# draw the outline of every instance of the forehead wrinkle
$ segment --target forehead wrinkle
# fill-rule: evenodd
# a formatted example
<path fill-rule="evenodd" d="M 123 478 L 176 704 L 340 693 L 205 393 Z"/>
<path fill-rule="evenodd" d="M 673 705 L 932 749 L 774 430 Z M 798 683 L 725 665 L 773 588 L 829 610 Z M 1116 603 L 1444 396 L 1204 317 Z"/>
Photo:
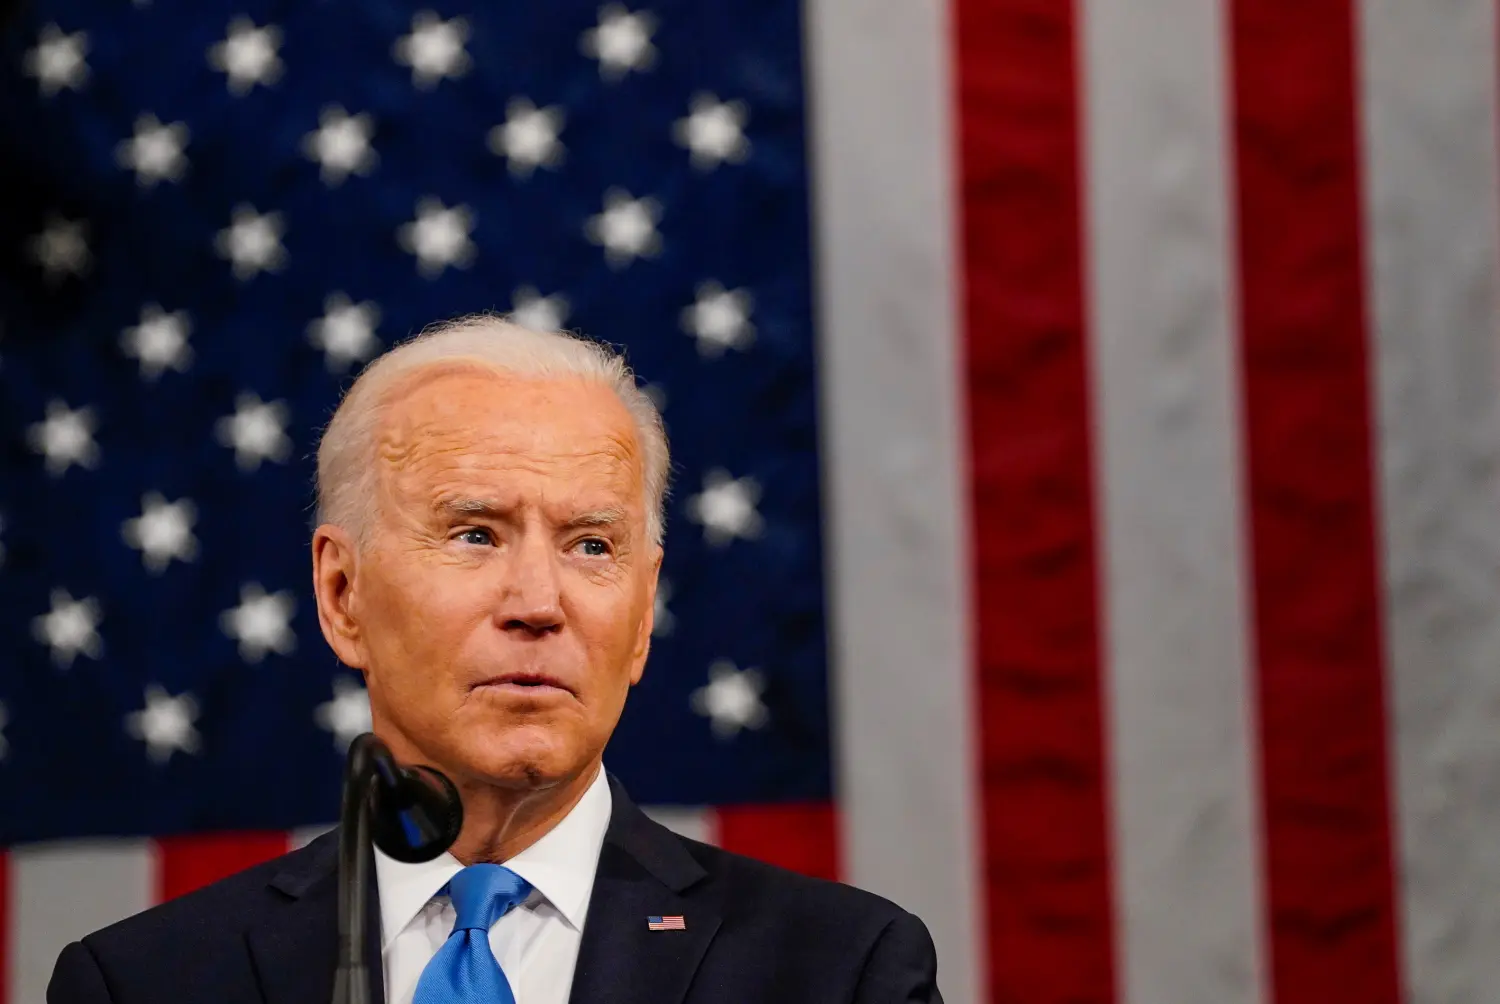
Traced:
<path fill-rule="evenodd" d="M 376 432 L 377 476 L 399 495 L 421 495 L 429 505 L 436 501 L 435 493 L 445 488 L 481 498 L 493 494 L 493 482 L 486 475 L 510 472 L 561 476 L 568 480 L 592 474 L 602 486 L 633 501 L 644 492 L 643 462 L 633 422 L 623 429 L 603 414 L 591 429 L 559 430 L 546 421 L 529 422 L 523 417 L 481 407 L 477 422 L 459 408 L 453 396 L 438 396 L 429 383 L 404 400 L 394 402 Z"/>
<path fill-rule="evenodd" d="M 513 517 L 516 508 L 495 498 L 471 496 L 456 492 L 447 492 L 435 499 L 431 508 L 440 516 L 504 520 Z M 573 515 L 556 517 L 554 521 L 564 528 L 572 529 L 595 528 L 604 529 L 629 522 L 630 513 L 626 506 L 607 504 L 581 510 Z"/>
<path fill-rule="evenodd" d="M 586 434 L 587 442 L 571 445 L 545 423 L 528 423 L 522 420 L 507 419 L 499 429 L 482 430 L 473 426 L 458 428 L 438 416 L 422 421 L 410 417 L 402 422 L 391 422 L 377 439 L 377 456 L 397 465 L 440 459 L 446 454 L 473 456 L 513 457 L 524 463 L 543 464 L 562 461 L 586 462 L 594 458 L 605 458 L 629 467 L 638 466 L 638 453 L 633 435 L 620 435 L 612 431 Z"/>
<path fill-rule="evenodd" d="M 589 510 L 632 509 L 640 491 L 638 480 L 631 477 L 629 469 L 613 463 L 568 465 L 563 476 L 553 477 L 548 465 L 507 465 L 497 473 L 510 476 L 490 477 L 491 471 L 469 467 L 438 472 L 432 477 L 425 477 L 418 471 L 400 479 L 403 487 L 433 511 L 509 511 L 529 503 L 569 517 L 579 511 Z"/>
<path fill-rule="evenodd" d="M 537 459 L 509 454 L 493 463 L 442 463 L 443 457 L 424 457 L 403 470 L 392 472 L 393 486 L 402 505 L 441 521 L 460 516 L 512 521 L 520 510 L 535 506 L 550 522 L 560 526 L 603 526 L 629 522 L 632 515 L 645 516 L 640 479 L 633 465 L 624 463 L 610 451 L 593 451 L 562 458 Z"/>

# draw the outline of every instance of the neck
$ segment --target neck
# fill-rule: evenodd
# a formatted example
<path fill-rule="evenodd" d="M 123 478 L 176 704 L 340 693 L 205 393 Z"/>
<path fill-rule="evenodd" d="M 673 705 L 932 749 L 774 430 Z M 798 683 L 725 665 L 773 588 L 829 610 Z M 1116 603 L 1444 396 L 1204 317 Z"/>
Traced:
<path fill-rule="evenodd" d="M 594 781 L 601 766 L 596 760 L 577 776 L 547 788 L 532 790 L 517 790 L 481 783 L 457 783 L 464 807 L 464 823 L 459 837 L 449 852 L 464 865 L 487 862 L 503 863 L 525 850 L 557 826 L 578 803 Z"/>

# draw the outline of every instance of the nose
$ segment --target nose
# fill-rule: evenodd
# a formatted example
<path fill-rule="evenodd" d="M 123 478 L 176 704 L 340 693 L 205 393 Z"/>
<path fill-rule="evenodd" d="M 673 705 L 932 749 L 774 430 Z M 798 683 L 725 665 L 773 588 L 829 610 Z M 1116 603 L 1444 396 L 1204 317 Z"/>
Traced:
<path fill-rule="evenodd" d="M 522 535 L 513 546 L 495 611 L 495 618 L 503 630 L 533 636 L 539 636 L 558 631 L 564 623 L 559 567 L 549 542 L 541 535 L 528 532 Z"/>

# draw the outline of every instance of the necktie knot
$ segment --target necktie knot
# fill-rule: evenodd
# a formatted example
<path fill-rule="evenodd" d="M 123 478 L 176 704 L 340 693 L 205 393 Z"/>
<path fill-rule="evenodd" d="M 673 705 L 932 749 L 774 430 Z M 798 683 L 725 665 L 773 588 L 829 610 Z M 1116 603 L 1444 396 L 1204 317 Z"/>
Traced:
<path fill-rule="evenodd" d="M 506 913 L 524 900 L 531 890 L 530 885 L 513 871 L 496 864 L 476 864 L 465 868 L 451 878 L 446 888 L 456 913 L 455 926 L 448 939 L 423 970 L 412 998 L 414 1004 L 469 1004 L 480 1001 L 490 1004 L 516 1004 L 515 996 L 505 974 L 492 952 L 488 938 L 489 928 Z"/>
<path fill-rule="evenodd" d="M 461 930 L 476 930 L 487 931 L 500 917 L 525 900 L 531 890 L 530 884 L 509 869 L 499 865 L 486 863 L 467 866 L 449 881 L 449 894 L 456 913 L 455 932 Z"/>

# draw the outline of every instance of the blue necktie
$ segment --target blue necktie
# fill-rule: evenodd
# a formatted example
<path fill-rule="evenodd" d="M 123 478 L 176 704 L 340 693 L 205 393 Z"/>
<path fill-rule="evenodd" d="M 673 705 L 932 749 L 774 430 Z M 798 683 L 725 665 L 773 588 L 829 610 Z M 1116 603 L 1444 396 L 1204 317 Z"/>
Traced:
<path fill-rule="evenodd" d="M 493 864 L 476 864 L 465 868 L 452 878 L 447 886 L 457 917 L 452 934 L 421 973 L 412 1004 L 515 1004 L 514 992 L 489 946 L 488 931 L 499 918 L 526 898 L 532 888 L 527 882 L 509 869 Z"/>

